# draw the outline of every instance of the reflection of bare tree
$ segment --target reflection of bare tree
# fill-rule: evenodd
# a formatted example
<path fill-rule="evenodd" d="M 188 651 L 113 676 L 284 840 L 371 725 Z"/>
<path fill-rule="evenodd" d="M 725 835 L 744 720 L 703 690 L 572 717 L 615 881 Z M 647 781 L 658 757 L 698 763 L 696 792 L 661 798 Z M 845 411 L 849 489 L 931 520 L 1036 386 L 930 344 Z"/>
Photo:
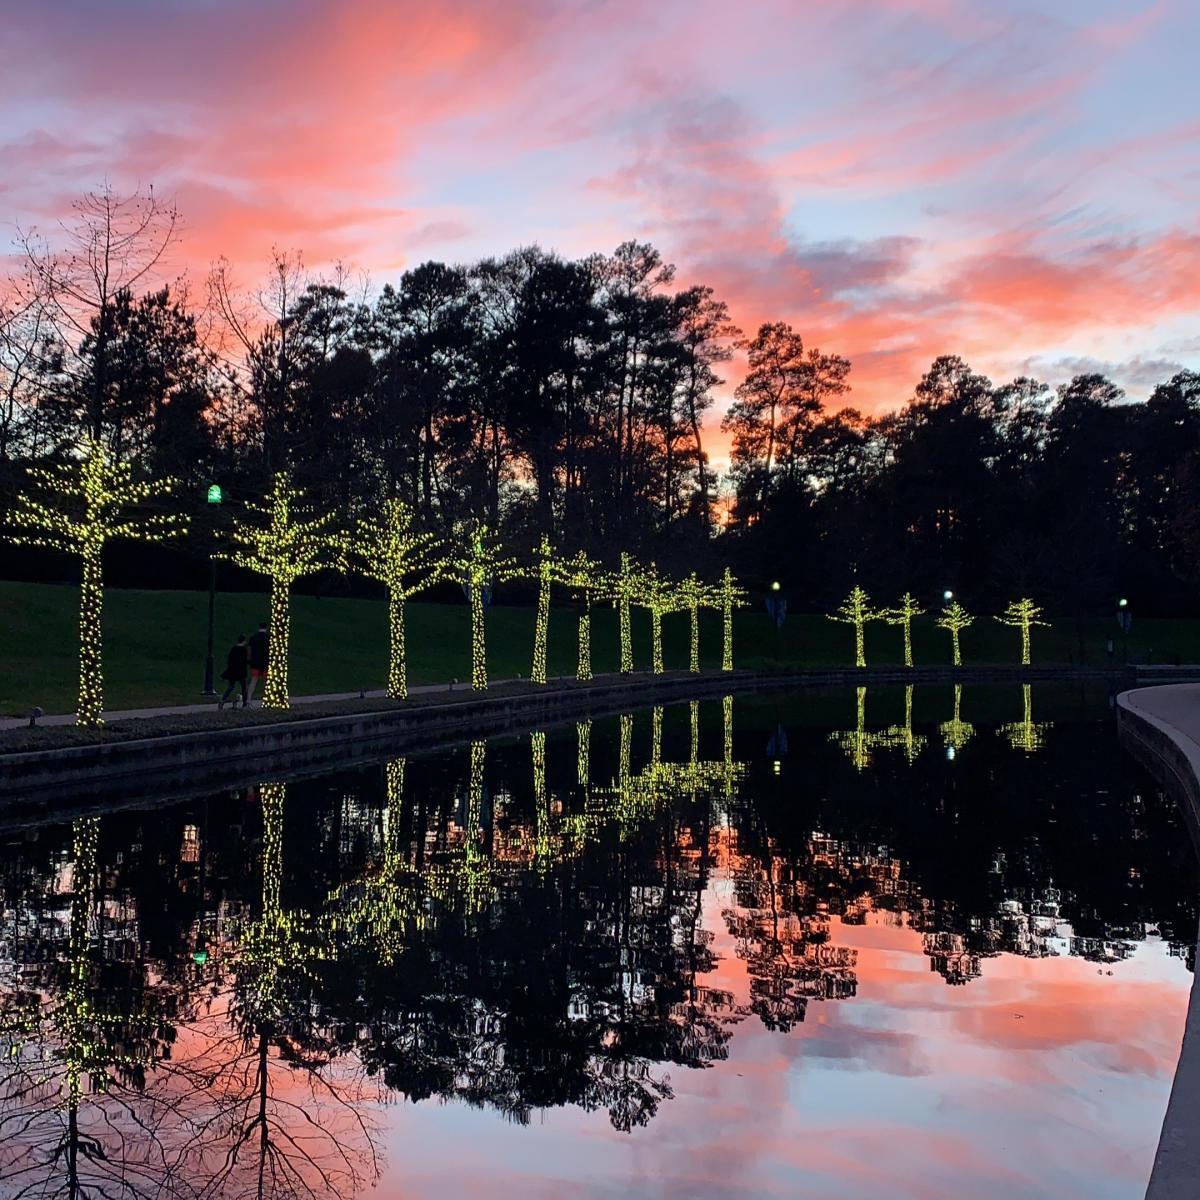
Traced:
<path fill-rule="evenodd" d="M 322 997 L 328 990 L 328 945 L 307 913 L 286 908 L 281 901 L 283 815 L 286 784 L 264 784 L 260 789 L 263 837 L 261 914 L 242 928 L 232 957 L 233 986 L 189 1032 L 188 1072 L 206 1090 L 190 1099 L 185 1112 L 192 1134 L 181 1155 L 181 1170 L 195 1183 L 199 1196 L 233 1200 L 244 1197 L 332 1198 L 353 1196 L 377 1178 L 379 1167 L 365 1105 L 374 1095 L 350 1063 L 336 1061 L 337 1039 L 321 1023 Z"/>
<path fill-rule="evenodd" d="M 148 1068 L 166 1057 L 174 1035 L 166 989 L 151 985 L 134 937 L 133 952 L 126 960 L 116 954 L 105 960 L 104 939 L 112 951 L 124 932 L 116 915 L 104 930 L 105 914 L 97 903 L 99 818 L 91 817 L 74 822 L 65 943 L 58 941 L 59 920 L 35 932 L 58 946 L 53 958 L 34 953 L 22 986 L 0 995 L 0 1180 L 7 1196 L 126 1197 L 179 1194 L 157 1131 L 159 1113 L 139 1097 Z M 14 928 L 5 939 L 13 942 L 21 936 Z"/>

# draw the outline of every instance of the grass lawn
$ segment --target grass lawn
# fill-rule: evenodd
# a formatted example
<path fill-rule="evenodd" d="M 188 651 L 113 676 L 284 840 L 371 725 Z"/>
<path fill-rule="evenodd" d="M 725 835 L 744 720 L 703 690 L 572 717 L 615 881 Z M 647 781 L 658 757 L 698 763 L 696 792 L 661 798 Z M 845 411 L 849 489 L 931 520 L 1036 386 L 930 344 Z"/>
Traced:
<path fill-rule="evenodd" d="M 207 631 L 207 592 L 111 589 L 106 592 L 104 615 L 105 702 L 108 710 L 199 702 Z M 0 582 L 0 713 L 18 716 L 37 703 L 49 713 L 73 711 L 75 705 L 78 589 L 67 585 Z M 387 660 L 386 610 L 382 601 L 296 596 L 292 602 L 291 691 L 295 694 L 354 691 L 384 686 Z M 761 606 L 735 613 L 735 666 L 847 664 L 853 657 L 853 629 L 813 614 L 791 614 L 777 635 Z M 413 603 L 407 609 L 410 684 L 470 679 L 469 620 L 466 604 Z M 494 679 L 529 675 L 533 637 L 534 609 L 496 605 L 488 613 L 489 672 Z M 1200 662 L 1200 620 L 1136 620 L 1127 644 L 1130 657 L 1153 655 L 1154 661 Z M 268 612 L 266 594 L 228 593 L 217 597 L 215 670 L 223 669 L 226 650 L 239 632 L 251 633 Z M 1019 656 L 1019 632 L 982 617 L 961 635 L 964 663 L 1015 662 Z M 568 609 L 555 609 L 551 616 L 548 661 L 550 675 L 573 675 L 576 661 L 576 614 Z M 1078 662 L 1081 645 L 1072 620 L 1033 630 L 1034 662 Z M 596 673 L 617 669 L 617 614 L 608 607 L 593 611 L 592 660 Z M 919 663 L 949 662 L 950 636 L 925 617 L 914 622 L 914 658 Z M 897 628 L 873 623 L 866 630 L 866 655 L 871 665 L 902 662 L 901 634 Z M 664 658 L 668 669 L 688 666 L 688 618 L 675 613 L 664 619 Z M 1114 622 L 1095 622 L 1084 631 L 1083 649 L 1086 662 L 1104 662 L 1106 638 L 1113 637 L 1119 659 L 1123 640 Z M 701 623 L 702 665 L 719 667 L 721 648 L 720 615 L 704 612 Z M 644 669 L 650 662 L 649 616 L 634 610 L 634 665 Z"/>

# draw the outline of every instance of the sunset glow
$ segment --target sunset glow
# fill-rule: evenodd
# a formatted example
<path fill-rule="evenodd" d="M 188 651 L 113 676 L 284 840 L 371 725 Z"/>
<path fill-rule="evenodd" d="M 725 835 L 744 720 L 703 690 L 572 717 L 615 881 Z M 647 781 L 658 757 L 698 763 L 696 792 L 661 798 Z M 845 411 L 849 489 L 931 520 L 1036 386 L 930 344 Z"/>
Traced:
<path fill-rule="evenodd" d="M 1197 200 L 1200 180 L 1192 166 L 1200 86 L 1186 56 L 1200 29 L 1200 14 L 1183 0 L 1065 0 L 1048 6 L 1012 0 L 856 0 L 838 5 L 760 0 L 736 12 L 711 0 L 656 4 L 457 0 L 441 5 L 272 0 L 249 7 L 215 0 L 6 6 L 0 77 L 0 207 L 6 220 L 50 234 L 73 198 L 107 180 L 118 190 L 148 185 L 177 202 L 185 227 L 169 273 L 186 272 L 197 295 L 210 262 L 225 255 L 248 287 L 262 278 L 271 247 L 298 249 L 317 271 L 339 260 L 365 270 L 378 286 L 426 258 L 466 262 L 535 242 L 571 256 L 610 251 L 628 237 L 653 242 L 678 269 L 677 284 L 710 283 L 746 331 L 766 320 L 788 320 L 810 344 L 852 359 L 850 403 L 871 410 L 901 404 L 936 354 L 957 353 L 998 381 L 1028 372 L 1055 384 L 1082 370 L 1103 370 L 1136 397 L 1181 368 L 1200 366 Z"/>

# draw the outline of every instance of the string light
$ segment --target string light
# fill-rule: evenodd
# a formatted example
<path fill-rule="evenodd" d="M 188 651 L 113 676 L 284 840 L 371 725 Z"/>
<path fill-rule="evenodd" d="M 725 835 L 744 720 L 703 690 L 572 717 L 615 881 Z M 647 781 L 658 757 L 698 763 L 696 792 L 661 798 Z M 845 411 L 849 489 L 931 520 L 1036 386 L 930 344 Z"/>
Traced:
<path fill-rule="evenodd" d="M 829 739 L 839 745 L 850 759 L 856 771 L 862 772 L 870 765 L 870 752 L 877 741 L 867 735 L 865 727 L 865 706 L 866 690 L 865 686 L 858 686 L 856 690 L 856 725 L 854 731 L 835 731 L 829 735 Z"/>
<path fill-rule="evenodd" d="M 549 537 L 543 534 L 537 551 L 538 561 L 537 572 L 539 587 L 536 614 L 534 649 L 530 679 L 537 684 L 545 684 L 547 680 L 547 653 L 548 627 L 551 592 L 551 582 L 555 568 L 555 562 Z"/>
<path fill-rule="evenodd" d="M 927 739 L 914 733 L 912 722 L 914 686 L 910 684 L 905 686 L 905 715 L 903 725 L 889 727 L 876 736 L 878 745 L 885 747 L 899 746 L 904 750 L 907 761 L 911 765 L 925 745 Z"/>
<path fill-rule="evenodd" d="M 700 673 L 699 610 L 701 606 L 720 606 L 723 598 L 720 591 L 702 583 L 698 578 L 696 573 L 692 572 L 679 586 L 678 591 L 680 603 L 689 612 L 690 628 L 689 657 L 689 672 Z"/>
<path fill-rule="evenodd" d="M 1021 628 L 1022 638 L 1021 665 L 1031 665 L 1031 645 L 1030 630 L 1033 625 L 1048 625 L 1048 623 L 1039 619 L 1043 610 L 1030 597 L 1023 597 L 1009 603 L 1004 613 L 994 619 L 1008 626 Z"/>
<path fill-rule="evenodd" d="M 384 832 L 385 836 L 385 863 L 389 871 L 396 868 L 399 857 L 399 839 L 403 806 L 403 797 L 406 763 L 404 756 L 389 761 L 385 764 L 386 824 Z"/>
<path fill-rule="evenodd" d="M 620 718 L 619 725 L 620 731 L 619 748 L 618 787 L 623 790 L 627 787 L 631 776 L 631 758 L 633 723 L 633 714 L 623 714 Z"/>
<path fill-rule="evenodd" d="M 1046 731 L 1053 727 L 1052 722 L 1034 723 L 1032 711 L 1032 686 L 1027 683 L 1022 685 L 1023 705 L 1023 717 L 1021 722 L 1004 724 L 1000 728 L 1000 733 L 1007 738 L 1012 746 L 1028 754 L 1032 754 L 1038 751 L 1044 743 Z"/>
<path fill-rule="evenodd" d="M 592 680 L 591 655 L 591 606 L 593 594 L 602 595 L 606 588 L 604 574 L 599 563 L 580 551 L 568 560 L 557 560 L 554 568 L 556 581 L 580 591 L 583 604 L 578 623 L 578 648 L 577 679 L 581 681 Z"/>
<path fill-rule="evenodd" d="M 961 719 L 962 684 L 955 684 L 953 691 L 953 714 L 951 720 L 940 725 L 939 730 L 943 737 L 947 746 L 957 755 L 974 734 L 974 726 Z"/>
<path fill-rule="evenodd" d="M 959 637 L 962 630 L 970 626 L 975 618 L 955 599 L 943 607 L 941 616 L 936 619 L 935 624 L 939 627 L 947 630 L 951 633 L 952 643 L 952 661 L 954 666 L 962 666 Z"/>
<path fill-rule="evenodd" d="M 690 734 L 690 750 L 689 763 L 694 764 L 698 761 L 699 738 L 699 702 L 693 699 L 689 704 Z"/>
<path fill-rule="evenodd" d="M 269 503 L 247 502 L 250 518 L 236 522 L 231 534 L 234 549 L 230 557 L 237 565 L 268 578 L 270 585 L 270 652 L 263 696 L 264 708 L 287 709 L 289 705 L 290 588 L 293 582 L 345 557 L 345 539 L 331 530 L 335 514 L 301 518 L 293 510 L 302 493 L 292 485 L 289 472 L 280 470 L 274 477 Z"/>
<path fill-rule="evenodd" d="M 657 764 L 661 759 L 664 708 L 660 705 L 655 705 L 652 711 L 652 739 L 651 762 Z"/>
<path fill-rule="evenodd" d="M 18 496 L 7 521 L 17 532 L 8 536 L 12 543 L 55 549 L 82 560 L 78 634 L 79 638 L 77 724 L 96 728 L 103 724 L 103 673 L 102 630 L 103 588 L 102 553 L 107 540 L 122 539 L 156 543 L 187 533 L 187 518 L 178 514 L 133 515 L 130 508 L 167 495 L 180 486 L 175 478 L 156 482 L 135 481 L 131 464 L 110 460 L 100 440 L 88 438 L 81 459 L 27 470 L 28 486 Z"/>
<path fill-rule="evenodd" d="M 911 636 L 911 623 L 913 618 L 923 614 L 924 610 L 918 606 L 914 597 L 907 592 L 902 596 L 898 607 L 882 610 L 881 617 L 888 624 L 901 626 L 903 631 L 904 657 L 904 666 L 913 667 Z"/>
<path fill-rule="evenodd" d="M 405 601 L 445 577 L 449 569 L 444 544 L 432 534 L 414 530 L 412 511 L 404 501 L 395 497 L 386 499 L 378 512 L 360 516 L 356 523 L 354 536 L 346 545 L 348 566 L 359 574 L 383 584 L 388 597 L 389 651 L 387 694 L 392 699 L 405 699 L 407 695 L 407 667 L 405 617 Z"/>
<path fill-rule="evenodd" d="M 647 609 L 651 618 L 652 648 L 652 669 L 655 674 L 662 674 L 664 670 L 662 643 L 662 618 L 665 613 L 674 611 L 678 603 L 676 593 L 670 582 L 659 576 L 655 563 L 651 562 L 644 570 L 631 572 L 630 594 L 632 603 Z"/>
<path fill-rule="evenodd" d="M 543 868 L 549 864 L 551 853 L 548 801 L 546 782 L 546 735 L 544 730 L 531 731 L 530 739 L 535 817 L 535 851 L 538 864 Z"/>
<path fill-rule="evenodd" d="M 866 667 L 864 644 L 864 627 L 867 622 L 879 618 L 881 614 L 870 608 L 868 595 L 857 583 L 835 613 L 828 614 L 829 619 L 853 625 L 855 629 L 855 667 Z"/>
<path fill-rule="evenodd" d="M 592 723 L 590 718 L 576 723 L 577 739 L 577 783 L 586 795 L 590 781 L 590 740 Z"/>
<path fill-rule="evenodd" d="M 631 673 L 634 668 L 632 650 L 630 609 L 635 585 L 631 559 L 630 555 L 623 552 L 620 557 L 620 569 L 612 581 L 612 591 L 619 615 L 620 671 L 623 675 Z"/>
<path fill-rule="evenodd" d="M 719 594 L 723 620 L 722 671 L 733 671 L 733 632 L 732 613 L 734 608 L 744 607 L 747 603 L 745 591 L 737 584 L 730 568 L 726 567 L 723 573 Z"/>
<path fill-rule="evenodd" d="M 472 686 L 475 691 L 487 691 L 486 638 L 484 590 L 494 587 L 496 583 L 521 575 L 521 570 L 515 560 L 503 553 L 485 523 L 478 522 L 465 529 L 459 556 L 452 564 L 468 594 L 471 622 Z"/>

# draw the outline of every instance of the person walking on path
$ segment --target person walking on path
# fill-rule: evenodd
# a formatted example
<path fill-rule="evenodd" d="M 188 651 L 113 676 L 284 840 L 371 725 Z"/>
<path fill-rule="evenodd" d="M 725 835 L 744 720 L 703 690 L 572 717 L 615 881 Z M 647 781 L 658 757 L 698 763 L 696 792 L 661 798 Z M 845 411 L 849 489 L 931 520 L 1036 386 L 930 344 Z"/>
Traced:
<path fill-rule="evenodd" d="M 220 677 L 229 683 L 218 703 L 218 710 L 222 709 L 236 686 L 240 686 L 243 708 L 248 706 L 247 680 L 250 652 L 245 634 L 239 634 L 236 643 L 228 652 L 227 665 Z M 234 708 L 237 704 L 236 698 L 233 703 Z"/>
<path fill-rule="evenodd" d="M 269 655 L 269 638 L 267 622 L 260 622 L 258 629 L 249 639 L 249 687 L 246 701 L 247 705 L 252 698 L 258 681 L 267 674 Z"/>

